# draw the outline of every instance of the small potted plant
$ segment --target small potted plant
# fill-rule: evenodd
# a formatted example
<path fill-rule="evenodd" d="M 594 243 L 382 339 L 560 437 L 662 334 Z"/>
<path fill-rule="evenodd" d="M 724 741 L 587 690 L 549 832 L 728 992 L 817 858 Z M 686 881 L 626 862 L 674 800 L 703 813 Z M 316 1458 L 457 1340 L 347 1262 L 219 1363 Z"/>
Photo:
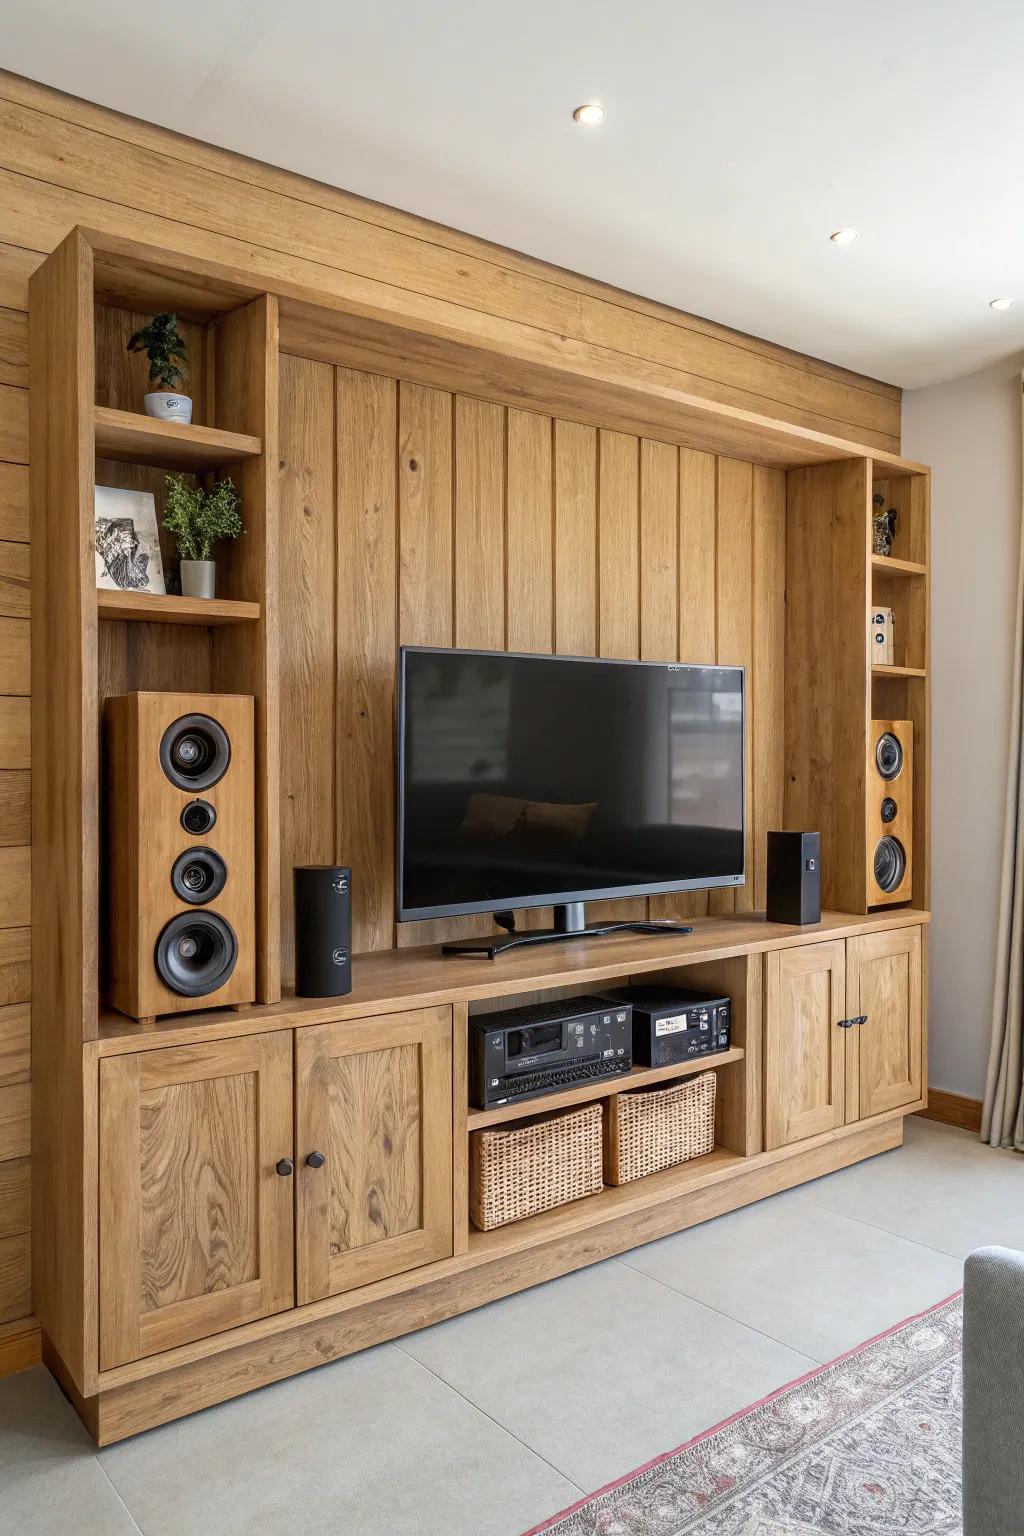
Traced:
<path fill-rule="evenodd" d="M 154 418 L 188 424 L 192 416 L 192 399 L 179 391 L 185 380 L 188 368 L 187 345 L 177 329 L 176 315 L 164 313 L 156 316 L 143 328 L 133 334 L 126 347 L 131 352 L 146 351 L 149 363 L 149 382 L 156 388 L 145 395 L 145 413 Z"/>
<path fill-rule="evenodd" d="M 183 474 L 172 473 L 167 476 L 168 492 L 162 522 L 164 528 L 174 536 L 180 562 L 182 594 L 189 597 L 210 598 L 215 597 L 215 566 L 212 552 L 219 541 L 236 539 L 244 532 L 239 510 L 239 498 L 230 477 L 217 482 L 211 491 L 189 484 Z"/>

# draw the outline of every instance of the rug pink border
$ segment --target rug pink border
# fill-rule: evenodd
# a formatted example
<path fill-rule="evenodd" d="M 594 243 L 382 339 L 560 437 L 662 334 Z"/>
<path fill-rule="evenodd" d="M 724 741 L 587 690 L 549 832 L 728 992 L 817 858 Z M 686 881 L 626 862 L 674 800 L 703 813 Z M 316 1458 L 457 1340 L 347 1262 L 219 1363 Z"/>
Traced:
<path fill-rule="evenodd" d="M 522 1536 L 539 1536 L 582 1508 L 725 1429 L 742 1418 L 794 1388 L 802 1385 L 835 1366 L 853 1357 L 912 1323 L 944 1307 L 963 1294 L 962 1287 L 941 1300 L 907 1317 L 837 1357 L 816 1367 L 677 1446 L 661 1454 L 588 1495 L 526 1532 Z"/>

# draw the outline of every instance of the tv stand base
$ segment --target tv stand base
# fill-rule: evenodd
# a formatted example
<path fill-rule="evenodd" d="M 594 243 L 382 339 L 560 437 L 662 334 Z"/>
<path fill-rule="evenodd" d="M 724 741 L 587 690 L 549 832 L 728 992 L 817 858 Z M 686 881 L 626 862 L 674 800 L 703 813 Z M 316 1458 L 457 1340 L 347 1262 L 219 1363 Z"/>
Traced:
<path fill-rule="evenodd" d="M 575 940 L 580 938 L 601 937 L 618 932 L 628 932 L 642 934 L 662 934 L 667 933 L 688 934 L 693 931 L 691 926 L 667 921 L 619 921 L 600 925 L 568 929 L 559 928 L 509 933 L 442 944 L 442 953 L 449 954 L 477 955 L 492 959 L 505 952 L 522 946 Z"/>

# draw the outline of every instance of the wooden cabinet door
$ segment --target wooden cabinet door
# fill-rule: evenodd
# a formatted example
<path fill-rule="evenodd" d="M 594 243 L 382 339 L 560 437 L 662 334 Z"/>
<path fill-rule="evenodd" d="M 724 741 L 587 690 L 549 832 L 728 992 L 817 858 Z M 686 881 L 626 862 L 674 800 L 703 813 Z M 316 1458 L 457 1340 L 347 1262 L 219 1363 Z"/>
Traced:
<path fill-rule="evenodd" d="M 845 947 L 841 939 L 771 952 L 767 955 L 764 1033 L 765 1115 L 765 1146 L 770 1150 L 822 1133 L 844 1123 L 846 1030 L 839 1026 L 845 1015 Z"/>
<path fill-rule="evenodd" d="M 296 1042 L 297 1188 L 297 1285 L 300 1304 L 366 1284 L 452 1254 L 452 1013 L 449 1006 L 297 1030 Z"/>
<path fill-rule="evenodd" d="M 866 1016 L 864 1023 L 850 1030 L 847 1121 L 862 1119 L 916 1102 L 921 1097 L 923 1076 L 922 931 L 915 927 L 861 935 L 847 941 L 847 1008 L 850 1017 Z"/>
<path fill-rule="evenodd" d="M 99 1101 L 100 1365 L 105 1369 L 249 1322 L 293 1306 L 293 1178 L 276 1172 L 277 1161 L 292 1158 L 292 1030 L 238 1039 L 113 1057 L 101 1060 Z"/>

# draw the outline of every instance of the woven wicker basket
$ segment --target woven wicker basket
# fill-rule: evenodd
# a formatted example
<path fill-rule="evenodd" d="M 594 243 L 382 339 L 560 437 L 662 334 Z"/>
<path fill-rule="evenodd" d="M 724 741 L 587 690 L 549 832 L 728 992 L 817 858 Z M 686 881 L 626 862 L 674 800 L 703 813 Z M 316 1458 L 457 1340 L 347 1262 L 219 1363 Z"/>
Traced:
<path fill-rule="evenodd" d="M 664 1089 L 641 1090 L 615 1095 L 610 1099 L 605 1141 L 604 1178 L 609 1185 L 620 1185 L 713 1151 L 714 1145 L 714 1122 L 716 1075 L 712 1070 Z"/>
<path fill-rule="evenodd" d="M 484 1232 L 602 1190 L 602 1105 L 596 1102 L 573 1112 L 542 1117 L 521 1124 L 510 1130 L 482 1130 L 470 1136 L 470 1215 L 475 1226 Z"/>

